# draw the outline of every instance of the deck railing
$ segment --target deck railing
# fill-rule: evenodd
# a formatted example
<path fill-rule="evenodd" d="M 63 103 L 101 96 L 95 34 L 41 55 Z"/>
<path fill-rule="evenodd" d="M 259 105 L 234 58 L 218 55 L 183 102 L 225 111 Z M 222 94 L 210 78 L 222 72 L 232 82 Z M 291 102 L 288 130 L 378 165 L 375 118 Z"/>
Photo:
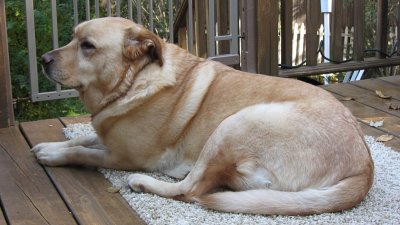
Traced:
<path fill-rule="evenodd" d="M 209 0 L 208 3 L 207 15 L 208 19 L 207 26 L 207 40 L 207 54 L 199 56 L 206 57 L 228 64 L 239 64 L 238 41 L 238 0 L 229 0 L 229 13 L 226 15 L 229 16 L 229 33 L 224 35 L 218 35 L 216 30 L 215 7 L 215 0 Z M 94 13 L 90 0 L 85 0 L 84 12 L 78 12 L 78 0 L 72 0 L 74 25 L 80 24 L 79 17 L 84 13 L 84 20 L 88 20 L 104 16 L 115 16 L 128 18 L 146 26 L 150 31 L 155 31 L 153 10 L 156 0 L 147 0 L 148 9 L 147 7 L 148 16 L 143 11 L 143 1 L 137 0 L 134 2 L 130 0 L 106 0 L 104 6 L 106 9 L 106 15 L 100 14 L 101 2 L 98 0 L 94 0 Z M 60 99 L 70 97 L 75 97 L 79 94 L 74 90 L 64 90 L 61 86 L 57 84 L 54 91 L 41 92 L 39 87 L 38 68 L 39 62 L 37 54 L 42 54 L 36 51 L 34 7 L 33 0 L 26 0 L 26 13 L 29 60 L 29 69 L 31 88 L 31 95 L 32 101 L 38 101 Z M 174 42 L 174 8 L 178 8 L 181 6 L 173 4 L 180 1 L 168 0 L 168 7 L 167 11 L 168 17 L 168 32 L 162 37 L 170 42 Z M 52 0 L 48 3 L 51 8 L 51 20 L 53 49 L 59 47 L 58 37 L 59 35 L 58 28 L 56 0 Z M 204 29 L 193 29 L 193 0 L 189 0 L 188 3 L 190 5 L 188 13 L 189 17 L 189 28 L 187 34 L 189 40 L 193 40 L 193 36 L 200 32 L 204 34 Z M 217 55 L 216 46 L 219 41 L 229 41 L 229 52 Z M 189 41 L 186 47 L 190 52 L 193 52 L 193 42 Z M 125 14 L 122 13 L 122 7 L 126 7 Z M 145 16 L 147 23 L 142 20 Z"/>

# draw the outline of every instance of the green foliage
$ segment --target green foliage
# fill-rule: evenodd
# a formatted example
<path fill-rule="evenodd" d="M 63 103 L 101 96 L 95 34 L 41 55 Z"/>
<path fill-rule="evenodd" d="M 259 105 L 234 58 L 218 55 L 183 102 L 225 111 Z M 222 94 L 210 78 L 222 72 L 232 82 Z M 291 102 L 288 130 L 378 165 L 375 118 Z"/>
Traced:
<path fill-rule="evenodd" d="M 30 99 L 30 85 L 27 40 L 25 8 L 25 1 L 5 0 L 6 12 L 11 75 L 13 96 L 15 100 L 15 116 L 17 121 L 25 121 L 83 114 L 87 113 L 80 101 L 76 98 L 33 103 Z M 50 1 L 46 0 L 33 0 L 35 21 L 37 65 L 40 69 L 40 56 L 46 52 L 56 47 L 52 41 L 51 6 Z M 73 1 L 69 0 L 57 1 L 58 46 L 63 46 L 69 42 L 74 25 L 74 16 Z M 160 0 L 154 3 L 153 15 L 154 17 L 154 31 L 162 37 L 167 37 L 168 27 L 168 0 Z M 55 84 L 47 80 L 39 68 L 39 92 L 55 91 Z M 85 1 L 78 1 L 78 22 L 86 20 L 86 9 Z M 142 22 L 146 24 L 149 20 L 149 9 L 148 1 L 142 1 Z M 107 16 L 107 8 L 106 1 L 100 1 L 100 16 Z M 121 15 L 128 15 L 128 1 L 121 1 Z M 112 15 L 116 15 L 116 1 L 112 0 L 110 6 Z M 90 7 L 90 18 L 95 18 L 95 7 L 93 2 Z M 133 12 L 134 18 L 136 18 L 136 8 L 137 0 L 132 0 Z M 182 0 L 174 0 L 174 11 L 176 11 Z"/>
<path fill-rule="evenodd" d="M 29 69 L 26 26 L 25 7 L 24 1 L 5 0 L 6 9 L 7 27 L 10 62 L 10 68 L 12 83 L 13 96 L 15 100 L 15 116 L 17 121 L 25 121 L 76 115 L 86 113 L 83 106 L 77 98 L 54 101 L 32 103 L 30 100 L 30 86 Z M 40 62 L 40 55 L 52 49 L 51 22 L 51 13 L 49 0 L 35 0 L 34 5 L 35 9 L 34 14 L 36 30 L 36 44 L 38 57 L 37 62 Z M 71 11 L 72 5 L 72 1 L 63 1 L 67 3 L 58 4 L 59 40 L 61 45 L 69 41 L 73 23 Z M 55 85 L 47 80 L 39 70 L 39 81 L 40 91 L 54 91 Z"/>

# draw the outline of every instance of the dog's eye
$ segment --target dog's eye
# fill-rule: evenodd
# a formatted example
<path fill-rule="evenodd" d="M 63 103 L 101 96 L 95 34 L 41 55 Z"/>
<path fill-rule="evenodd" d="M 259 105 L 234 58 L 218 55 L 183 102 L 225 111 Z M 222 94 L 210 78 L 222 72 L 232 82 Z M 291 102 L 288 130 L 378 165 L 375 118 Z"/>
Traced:
<path fill-rule="evenodd" d="M 88 41 L 83 41 L 85 42 L 82 42 L 80 46 L 81 46 L 81 49 L 86 50 L 93 50 L 97 48 L 93 45 L 93 44 Z"/>

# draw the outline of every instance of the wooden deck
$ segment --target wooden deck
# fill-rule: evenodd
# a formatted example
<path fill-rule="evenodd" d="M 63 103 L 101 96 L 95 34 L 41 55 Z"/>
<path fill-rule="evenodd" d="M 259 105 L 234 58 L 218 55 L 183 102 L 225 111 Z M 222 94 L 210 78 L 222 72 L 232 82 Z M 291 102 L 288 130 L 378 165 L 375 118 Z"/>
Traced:
<path fill-rule="evenodd" d="M 43 167 L 38 164 L 30 150 L 31 146 L 44 141 L 60 141 L 65 139 L 61 128 L 70 123 L 88 121 L 89 117 L 81 117 L 77 118 L 63 118 L 21 123 L 20 125 L 0 130 L 0 225 L 11 224 L 86 224 L 90 225 L 111 224 L 143 224 L 143 222 L 118 193 L 110 193 L 105 190 L 112 185 L 100 173 L 93 169 L 78 167 Z M 377 137 L 383 134 L 392 134 L 394 138 L 385 144 L 400 152 L 400 110 L 389 109 L 390 102 L 400 106 L 400 76 L 366 80 L 346 84 L 336 84 L 323 87 L 334 94 L 339 99 L 350 96 L 352 100 L 342 101 L 353 113 L 359 120 L 366 135 Z M 374 128 L 367 125 L 363 120 L 377 120 L 384 119 L 384 127 Z M 386 95 L 391 95 L 392 99 L 384 99 L 377 97 L 374 90 L 381 90 Z"/>

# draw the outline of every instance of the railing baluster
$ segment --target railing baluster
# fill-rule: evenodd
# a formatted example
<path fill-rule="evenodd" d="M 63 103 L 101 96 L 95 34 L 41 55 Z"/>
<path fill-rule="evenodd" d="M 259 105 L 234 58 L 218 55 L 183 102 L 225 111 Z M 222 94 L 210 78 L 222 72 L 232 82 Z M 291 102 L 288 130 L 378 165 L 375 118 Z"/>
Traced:
<path fill-rule="evenodd" d="M 90 20 L 91 19 L 90 12 L 90 0 L 86 0 L 85 11 L 86 9 L 86 20 Z"/>
<path fill-rule="evenodd" d="M 388 30 L 388 0 L 378 0 L 377 3 L 377 16 L 376 37 L 376 48 L 383 52 L 387 52 L 387 48 L 388 40 L 387 36 Z M 387 57 L 385 55 L 378 52 L 376 54 L 377 59 L 378 58 L 383 58 Z"/>
<path fill-rule="evenodd" d="M 38 79 L 37 71 L 36 52 L 35 26 L 34 17 L 34 11 L 33 0 L 26 0 L 25 2 L 26 14 L 26 20 L 27 38 L 28 46 L 29 68 L 30 80 L 31 86 L 31 90 L 32 100 L 36 102 L 36 96 L 39 92 Z"/>
<path fill-rule="evenodd" d="M 137 11 L 137 22 L 138 24 L 142 24 L 142 13 L 141 4 L 141 0 L 137 0 L 137 5 L 136 3 Z"/>
<path fill-rule="evenodd" d="M 112 12 L 111 11 L 111 0 L 107 0 L 107 16 L 111 16 Z"/>
<path fill-rule="evenodd" d="M 51 10 L 52 34 L 52 44 L 53 49 L 57 48 L 59 47 L 58 36 L 58 30 L 57 13 L 57 7 L 56 0 L 51 0 Z"/>
<path fill-rule="evenodd" d="M 172 43 L 174 42 L 174 37 L 173 24 L 174 26 L 173 19 L 173 4 L 172 0 L 168 0 L 169 16 L 169 42 Z"/>
<path fill-rule="evenodd" d="M 333 15 L 332 13 L 333 20 L 332 45 L 331 50 L 332 48 L 332 55 L 334 60 L 339 61 L 343 60 L 343 54 L 342 24 L 342 10 L 343 12 L 342 5 L 343 4 L 342 0 L 336 0 L 334 1 L 333 2 Z"/>
<path fill-rule="evenodd" d="M 292 53 L 293 39 L 292 41 L 293 35 L 292 27 L 293 21 L 293 0 L 281 0 L 281 30 L 282 36 L 281 34 L 282 39 L 281 44 L 281 63 L 284 64 L 288 65 L 292 65 Z"/>
<path fill-rule="evenodd" d="M 191 53 L 193 53 L 193 19 L 193 0 L 188 0 L 188 51 Z"/>
<path fill-rule="evenodd" d="M 306 53 L 307 65 L 309 66 L 313 66 L 317 65 L 317 54 L 318 44 L 319 46 L 318 40 L 317 31 L 319 27 L 319 22 L 318 17 L 321 12 L 320 11 L 320 1 L 307 0 L 307 5 L 306 26 L 307 31 L 306 36 Z"/>
<path fill-rule="evenodd" d="M 149 15 L 150 31 L 154 32 L 154 23 L 153 19 L 154 21 L 153 14 L 153 0 L 149 0 Z"/>
<path fill-rule="evenodd" d="M 119 17 L 121 16 L 121 0 L 116 0 L 116 16 Z"/>
<path fill-rule="evenodd" d="M 238 1 L 236 0 L 230 0 L 230 3 L 229 8 L 230 6 L 229 13 L 229 21 L 230 33 L 232 36 L 232 38 L 230 44 L 230 54 L 238 54 L 239 47 L 238 26 L 238 9 L 237 11 Z"/>
<path fill-rule="evenodd" d="M 133 19 L 132 10 L 132 0 L 128 0 L 128 17 L 131 21 Z"/>
<path fill-rule="evenodd" d="M 400 4 L 398 4 L 397 9 L 397 55 L 399 55 L 400 57 Z"/>
<path fill-rule="evenodd" d="M 354 21 L 354 46 L 353 50 L 354 54 L 354 60 L 359 61 L 363 61 L 364 59 L 364 26 L 365 4 L 365 0 L 356 0 L 358 1 L 354 1 L 354 18 L 358 18 Z"/>
<path fill-rule="evenodd" d="M 95 10 L 96 18 L 99 18 L 100 17 L 99 6 L 99 0 L 95 0 Z"/>
<path fill-rule="evenodd" d="M 255 24 L 256 18 L 256 1 L 241 0 L 242 7 L 240 11 L 242 12 L 241 18 L 242 26 L 241 25 L 243 39 L 242 40 L 242 51 L 241 55 L 242 59 L 242 70 L 249 72 L 256 72 L 256 56 L 257 52 L 256 51 L 256 42 L 257 44 L 256 35 L 256 28 Z"/>
<path fill-rule="evenodd" d="M 58 36 L 58 30 L 57 13 L 56 0 L 51 0 L 51 13 L 52 31 L 52 41 L 53 49 L 55 49 L 59 47 Z M 59 92 L 61 91 L 61 85 L 57 84 L 56 85 L 56 91 Z"/>
<path fill-rule="evenodd" d="M 74 20 L 74 26 L 78 25 L 79 22 L 78 17 L 78 5 L 77 0 L 73 0 L 73 4 Z"/>
<path fill-rule="evenodd" d="M 207 31 L 208 37 L 208 57 L 212 57 L 216 55 L 216 51 L 215 34 L 215 0 L 209 0 L 208 3 L 209 4 L 208 7 L 209 12 L 208 13 L 208 27 Z"/>

